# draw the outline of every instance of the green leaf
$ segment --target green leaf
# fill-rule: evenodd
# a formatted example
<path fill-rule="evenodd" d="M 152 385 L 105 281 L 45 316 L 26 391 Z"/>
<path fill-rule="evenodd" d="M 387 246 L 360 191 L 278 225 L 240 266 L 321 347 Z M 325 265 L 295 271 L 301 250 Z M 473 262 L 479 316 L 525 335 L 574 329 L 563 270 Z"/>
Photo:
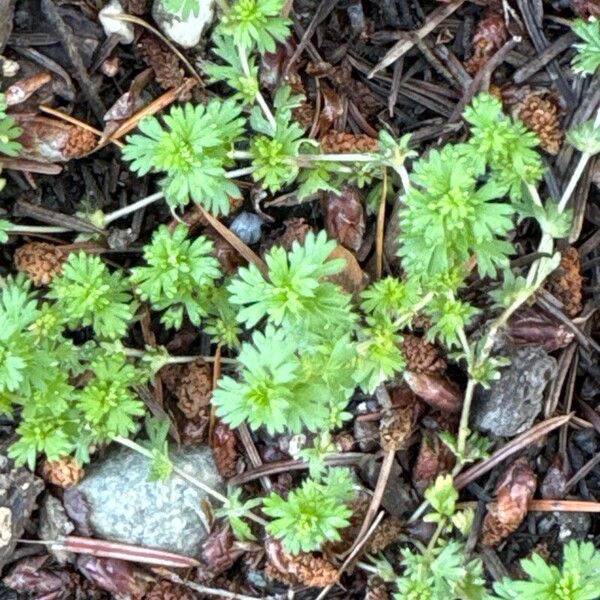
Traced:
<path fill-rule="evenodd" d="M 572 64 L 576 73 L 585 74 L 594 74 L 600 63 L 600 22 L 596 17 L 592 17 L 587 21 L 580 19 L 576 19 L 572 24 L 573 31 L 580 37 L 582 41 L 574 46 L 578 51 L 574 58 Z"/>
<path fill-rule="evenodd" d="M 137 286 L 137 290 L 143 300 L 149 301 L 153 309 L 158 311 L 170 309 L 169 313 L 163 316 L 163 322 L 168 319 L 169 326 L 181 327 L 184 310 L 193 325 L 199 325 L 201 318 L 207 315 L 209 289 L 214 286 L 214 282 L 221 275 L 218 261 L 213 254 L 213 242 L 204 236 L 200 236 L 193 240 L 188 239 L 188 228 L 179 224 L 172 233 L 167 226 L 162 225 L 154 232 L 151 244 L 144 246 L 144 257 L 147 265 L 131 269 L 131 279 Z"/>
<path fill-rule="evenodd" d="M 218 29 L 220 34 L 232 36 L 235 44 L 248 51 L 256 47 L 261 54 L 275 51 L 276 43 L 284 41 L 289 35 L 290 20 L 281 16 L 285 0 L 235 0 L 231 6 L 224 13 Z"/>
<path fill-rule="evenodd" d="M 62 275 L 53 279 L 47 298 L 56 300 L 56 309 L 71 329 L 92 326 L 96 335 L 102 338 L 113 339 L 120 338 L 124 336 L 136 310 L 136 304 L 133 302 L 128 283 L 121 271 L 111 273 L 99 257 L 80 252 L 70 254 L 63 267 Z"/>
<path fill-rule="evenodd" d="M 200 2 L 203 0 L 163 0 L 163 6 L 169 11 L 176 14 L 180 14 L 183 21 L 187 21 L 192 13 L 196 18 L 200 12 Z"/>
<path fill-rule="evenodd" d="M 596 123 L 595 118 L 584 122 L 568 131 L 567 135 L 567 139 L 575 148 L 581 152 L 593 155 L 600 153 L 600 124 Z"/>
<path fill-rule="evenodd" d="M 439 475 L 432 486 L 426 490 L 424 494 L 425 498 L 431 505 L 438 515 L 444 518 L 451 518 L 454 514 L 456 510 L 456 503 L 458 499 L 458 493 L 454 487 L 452 475 Z M 436 516 L 431 514 L 425 516 L 425 520 L 432 520 L 428 517 Z"/>
<path fill-rule="evenodd" d="M 244 132 L 244 120 L 240 115 L 242 110 L 234 98 L 224 101 L 214 100 L 205 105 L 192 105 L 188 103 L 182 107 L 174 106 L 164 118 L 166 129 L 161 125 L 157 118 L 150 116 L 141 120 L 139 126 L 141 133 L 129 136 L 122 156 L 131 162 L 130 168 L 141 176 L 151 171 L 162 172 L 166 175 L 161 183 L 167 201 L 174 207 L 187 204 L 191 200 L 201 205 L 214 214 L 222 213 L 228 214 L 230 207 L 229 197 L 240 197 L 239 190 L 227 176 L 225 168 L 234 164 L 229 155 L 233 143 L 241 138 Z"/>
<path fill-rule="evenodd" d="M 22 147 L 20 143 L 16 140 L 20 137 L 22 130 L 17 126 L 14 118 L 6 113 L 7 105 L 4 93 L 0 93 L 0 153 L 13 157 L 18 155 Z M 1 170 L 1 162 L 0 165 Z"/>
<path fill-rule="evenodd" d="M 341 540 L 339 530 L 348 526 L 352 512 L 347 505 L 354 495 L 352 481 L 346 469 L 332 469 L 322 483 L 309 478 L 299 487 L 291 491 L 285 500 L 275 492 L 264 500 L 263 512 L 274 519 L 265 527 L 271 535 L 280 538 L 285 549 L 292 554 L 297 554 L 302 551 L 306 552 L 320 549 L 323 543 Z"/>

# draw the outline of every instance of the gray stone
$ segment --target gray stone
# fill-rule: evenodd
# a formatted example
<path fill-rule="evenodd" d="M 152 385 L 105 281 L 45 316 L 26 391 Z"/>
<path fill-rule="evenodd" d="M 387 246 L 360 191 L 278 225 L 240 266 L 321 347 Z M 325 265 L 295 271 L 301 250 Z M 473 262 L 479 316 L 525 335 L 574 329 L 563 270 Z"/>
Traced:
<path fill-rule="evenodd" d="M 75 527 L 67 516 L 64 508 L 59 500 L 49 494 L 45 494 L 40 505 L 40 516 L 39 520 L 38 533 L 41 540 L 53 541 L 69 535 L 74 531 Z M 47 551 L 56 559 L 59 564 L 63 565 L 75 558 L 73 554 L 69 552 L 50 545 Z"/>
<path fill-rule="evenodd" d="M 207 533 L 201 508 L 203 501 L 210 500 L 205 493 L 175 474 L 163 482 L 147 482 L 149 463 L 148 459 L 132 450 L 121 448 L 111 453 L 104 461 L 90 467 L 85 478 L 77 487 L 84 495 L 90 506 L 90 522 L 97 536 L 107 539 L 167 550 L 191 556 L 198 553 Z M 211 448 L 203 446 L 195 446 L 172 452 L 171 457 L 173 464 L 212 488 L 222 492 L 223 484 L 213 460 Z"/>
<path fill-rule="evenodd" d="M 528 346 L 515 349 L 508 357 L 512 363 L 503 370 L 500 378 L 492 383 L 489 390 L 479 389 L 474 402 L 470 424 L 479 431 L 501 437 L 512 437 L 530 428 L 542 408 L 543 392 L 547 384 L 557 374 L 557 364 L 555 359 L 549 356 L 541 346 Z"/>
<path fill-rule="evenodd" d="M 163 33 L 174 42 L 185 48 L 190 48 L 196 46 L 200 40 L 203 32 L 212 21 L 214 12 L 214 0 L 199 0 L 199 13 L 196 17 L 193 13 L 184 21 L 179 14 L 175 14 L 167 9 L 165 5 L 165 0 L 154 0 L 152 7 L 152 16 Z"/>
<path fill-rule="evenodd" d="M 262 233 L 261 228 L 263 224 L 263 219 L 254 213 L 242 211 L 235 217 L 230 226 L 230 230 L 242 240 L 245 244 L 254 244 L 260 241 Z"/>

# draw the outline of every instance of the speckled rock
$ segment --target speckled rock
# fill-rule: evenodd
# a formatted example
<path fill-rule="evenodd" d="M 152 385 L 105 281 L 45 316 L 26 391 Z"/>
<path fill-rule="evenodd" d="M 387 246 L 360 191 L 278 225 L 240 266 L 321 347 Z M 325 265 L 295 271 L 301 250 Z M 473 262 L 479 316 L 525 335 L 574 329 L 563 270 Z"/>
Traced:
<path fill-rule="evenodd" d="M 207 498 L 206 494 L 173 473 L 165 482 L 147 482 L 149 462 L 146 458 L 131 450 L 123 448 L 110 453 L 105 460 L 87 469 L 87 475 L 76 488 L 83 493 L 90 506 L 90 522 L 96 535 L 103 538 L 167 550 L 191 556 L 196 555 L 207 534 L 200 505 Z M 211 448 L 203 446 L 193 446 L 170 454 L 174 464 L 212 488 L 223 491 L 223 484 L 213 460 Z"/>
<path fill-rule="evenodd" d="M 512 437 L 530 428 L 542 408 L 543 394 L 546 385 L 557 374 L 557 364 L 555 359 L 549 356 L 541 346 L 527 346 L 518 348 L 508 356 L 511 362 L 509 366 L 502 370 L 501 377 L 492 383 L 488 390 L 479 389 L 472 409 L 471 425 L 479 431 L 501 437 Z"/>

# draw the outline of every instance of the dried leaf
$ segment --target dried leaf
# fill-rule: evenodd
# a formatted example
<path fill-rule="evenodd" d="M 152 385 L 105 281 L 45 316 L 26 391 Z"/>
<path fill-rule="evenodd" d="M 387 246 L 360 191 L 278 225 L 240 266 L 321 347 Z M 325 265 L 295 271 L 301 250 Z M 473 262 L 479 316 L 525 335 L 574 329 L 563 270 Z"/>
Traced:
<path fill-rule="evenodd" d="M 24 558 L 17 563 L 3 580 L 5 585 L 17 591 L 31 594 L 36 598 L 43 598 L 47 600 L 70 597 L 69 594 L 75 594 L 76 590 L 81 587 L 81 578 L 77 573 L 64 569 L 53 569 L 49 568 L 51 561 L 48 555 Z"/>
<path fill-rule="evenodd" d="M 76 562 L 77 569 L 92 583 L 102 589 L 117 596 L 143 596 L 150 581 L 149 577 L 131 563 L 122 560 L 102 558 L 86 555 L 78 555 Z"/>
<path fill-rule="evenodd" d="M 519 527 L 527 514 L 529 502 L 532 498 L 537 485 L 537 479 L 526 458 L 522 456 L 510 466 L 504 474 L 496 488 L 497 500 L 487 505 L 488 511 L 484 520 L 481 541 L 485 546 L 494 546 L 498 544 Z"/>
<path fill-rule="evenodd" d="M 349 293 L 357 293 L 361 291 L 366 287 L 368 280 L 368 276 L 364 273 L 354 255 L 348 250 L 342 246 L 338 245 L 329 256 L 329 259 L 342 258 L 346 261 L 346 266 L 342 272 L 328 276 L 327 279 L 333 283 L 337 284 Z"/>
<path fill-rule="evenodd" d="M 498 50 L 501 48 L 508 38 L 508 33 L 503 14 L 492 8 L 487 11 L 485 16 L 477 25 L 473 39 L 473 55 L 467 62 L 465 66 L 468 72 L 473 75 L 477 74 Z"/>
<path fill-rule="evenodd" d="M 333 126 L 336 120 L 342 117 L 344 113 L 344 107 L 342 99 L 336 91 L 326 84 L 322 82 L 321 87 L 322 104 L 318 124 L 318 131 L 320 135 L 326 134 Z"/>
<path fill-rule="evenodd" d="M 90 523 L 90 507 L 83 492 L 75 488 L 67 488 L 63 493 L 63 506 L 70 520 L 75 524 L 77 533 L 82 536 L 91 537 L 93 533 Z"/>
<path fill-rule="evenodd" d="M 348 249 L 356 252 L 360 249 L 365 231 L 365 220 L 363 204 L 359 190 L 354 186 L 345 186 L 340 194 L 329 192 L 325 193 L 322 204 L 325 220 L 325 228 L 329 235 L 337 240 Z"/>
<path fill-rule="evenodd" d="M 566 328 L 563 324 L 553 318 L 545 312 L 536 309 L 532 307 L 525 307 L 516 312 L 510 319 L 504 332 L 513 345 L 540 345 L 549 353 L 568 346 L 574 340 L 574 333 Z"/>
<path fill-rule="evenodd" d="M 409 334 L 404 334 L 402 344 L 402 350 L 407 363 L 407 369 L 412 372 L 417 372 L 444 373 L 447 367 L 446 362 L 441 358 L 438 347 L 421 337 Z"/>
<path fill-rule="evenodd" d="M 404 378 L 412 390 L 417 395 L 434 408 L 444 411 L 454 413 L 459 413 L 462 407 L 463 395 L 459 387 L 444 376 L 434 373 L 418 373 L 407 371 L 404 374 Z"/>
<path fill-rule="evenodd" d="M 213 579 L 233 566 L 233 565 L 247 550 L 246 546 L 237 542 L 228 523 L 217 524 L 202 545 L 199 558 L 203 565 L 198 570 L 199 578 L 203 581 L 207 581 Z"/>

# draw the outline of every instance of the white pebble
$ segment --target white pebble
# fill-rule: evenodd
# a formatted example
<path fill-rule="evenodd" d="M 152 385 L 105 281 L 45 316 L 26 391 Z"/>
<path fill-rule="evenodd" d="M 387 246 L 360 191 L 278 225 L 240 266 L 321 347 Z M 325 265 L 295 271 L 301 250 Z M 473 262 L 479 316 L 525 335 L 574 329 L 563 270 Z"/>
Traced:
<path fill-rule="evenodd" d="M 119 0 L 111 0 L 99 13 L 99 18 L 107 37 L 115 33 L 119 38 L 121 43 L 126 44 L 132 43 L 134 39 L 134 29 L 131 23 L 117 19 L 112 16 L 125 13 Z"/>

